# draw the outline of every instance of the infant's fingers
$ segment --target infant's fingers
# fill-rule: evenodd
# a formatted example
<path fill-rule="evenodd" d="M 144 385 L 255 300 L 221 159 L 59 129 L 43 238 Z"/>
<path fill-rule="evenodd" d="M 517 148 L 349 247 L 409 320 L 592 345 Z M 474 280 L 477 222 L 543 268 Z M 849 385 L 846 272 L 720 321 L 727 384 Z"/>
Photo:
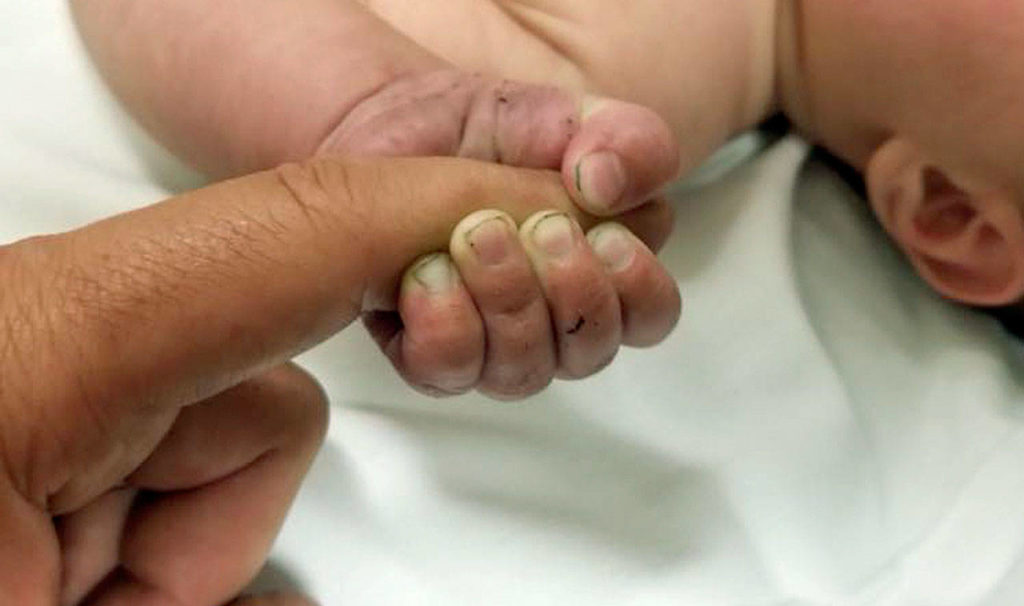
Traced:
<path fill-rule="evenodd" d="M 439 253 L 425 256 L 412 265 L 404 277 L 399 298 L 399 312 L 404 328 L 388 343 L 383 345 L 385 353 L 410 385 L 431 395 L 438 396 L 458 394 L 473 388 L 480 376 L 484 361 L 484 332 L 479 313 L 450 257 Z"/>
<path fill-rule="evenodd" d="M 567 378 L 582 378 L 590 375 L 607 365 L 617 352 L 621 337 L 620 305 L 615 291 L 601 263 L 590 248 L 579 225 L 564 213 L 550 211 L 535 214 L 521 226 L 520 235 L 541 284 L 547 301 L 558 348 L 559 376 Z"/>
<path fill-rule="evenodd" d="M 608 99 L 584 99 L 580 130 L 572 139 L 563 158 L 562 173 L 563 181 L 579 205 L 592 214 L 599 216 L 610 216 L 641 206 L 678 174 L 680 163 L 680 150 L 674 134 L 666 122 L 652 110 L 639 105 Z"/>
<path fill-rule="evenodd" d="M 587 236 L 595 253 L 602 261 L 619 297 L 623 327 L 623 344 L 635 347 L 644 347 L 656 344 L 668 336 L 678 321 L 681 310 L 681 300 L 675 280 L 665 269 L 651 251 L 637 238 L 622 226 L 614 223 L 606 223 L 591 230 Z"/>
<path fill-rule="evenodd" d="M 350 154 L 421 156 L 454 155 L 521 167 L 561 170 L 564 184 L 580 207 L 600 217 L 618 214 L 644 203 L 677 174 L 680 164 L 680 150 L 671 127 L 653 110 L 627 102 L 585 96 L 567 89 L 515 81 L 485 78 L 450 69 L 401 76 L 358 104 L 326 139 L 320 150 Z"/>
<path fill-rule="evenodd" d="M 481 315 L 486 331 L 486 360 L 478 389 L 483 393 L 502 399 L 528 396 L 546 387 L 553 377 L 556 369 L 556 354 L 548 308 L 534 272 L 518 238 L 515 222 L 506 214 L 498 211 L 479 211 L 464 219 L 452 234 L 450 251 Z"/>
<path fill-rule="evenodd" d="M 667 241 L 674 227 L 674 209 L 664 198 L 659 197 L 629 211 L 615 217 L 615 221 L 628 229 L 634 234 L 651 250 L 655 252 L 659 251 Z M 587 226 L 594 226 L 592 222 Z"/>

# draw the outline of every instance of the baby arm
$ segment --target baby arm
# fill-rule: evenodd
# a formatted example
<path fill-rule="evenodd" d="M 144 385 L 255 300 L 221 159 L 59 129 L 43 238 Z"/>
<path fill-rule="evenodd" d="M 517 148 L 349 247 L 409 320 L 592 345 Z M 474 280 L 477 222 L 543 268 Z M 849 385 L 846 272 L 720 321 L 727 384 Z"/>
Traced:
<path fill-rule="evenodd" d="M 84 39 L 107 81 L 137 118 L 173 151 L 213 177 L 242 174 L 322 153 L 393 155 L 453 155 L 534 168 L 561 169 L 565 185 L 581 205 L 598 214 L 611 215 L 643 202 L 679 169 L 678 150 L 668 126 L 654 112 L 632 104 L 593 99 L 585 102 L 581 94 L 544 86 L 530 85 L 462 72 L 405 37 L 355 0 L 222 0 L 74 0 L 75 17 Z"/>
<path fill-rule="evenodd" d="M 391 29 L 353 0 L 222 0 L 73 0 L 72 7 L 82 38 L 111 88 L 140 122 L 175 153 L 213 177 L 243 174 L 310 157 L 340 120 L 372 93 L 402 74 L 438 70 L 445 64 Z"/>

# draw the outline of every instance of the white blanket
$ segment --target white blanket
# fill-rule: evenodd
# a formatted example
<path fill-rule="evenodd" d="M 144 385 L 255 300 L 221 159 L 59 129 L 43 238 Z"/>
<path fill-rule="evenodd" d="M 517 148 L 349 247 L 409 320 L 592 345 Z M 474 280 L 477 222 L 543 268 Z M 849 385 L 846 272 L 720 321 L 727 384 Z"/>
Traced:
<path fill-rule="evenodd" d="M 786 139 L 710 186 L 679 194 L 676 236 L 661 257 L 678 278 L 687 302 L 683 323 L 667 343 L 651 351 L 625 351 L 608 370 L 590 381 L 559 384 L 525 404 L 497 404 L 473 396 L 440 403 L 414 395 L 400 381 L 357 327 L 301 358 L 321 380 L 335 403 L 329 438 L 274 550 L 275 583 L 291 579 L 327 606 L 431 604 L 546 605 L 1019 605 L 1024 598 L 1024 354 L 992 320 L 941 301 L 918 282 L 872 222 L 864 205 L 796 139 Z M 91 72 L 59 0 L 36 3 L 0 1 L 0 241 L 64 229 L 162 197 L 198 182 L 128 124 Z"/>

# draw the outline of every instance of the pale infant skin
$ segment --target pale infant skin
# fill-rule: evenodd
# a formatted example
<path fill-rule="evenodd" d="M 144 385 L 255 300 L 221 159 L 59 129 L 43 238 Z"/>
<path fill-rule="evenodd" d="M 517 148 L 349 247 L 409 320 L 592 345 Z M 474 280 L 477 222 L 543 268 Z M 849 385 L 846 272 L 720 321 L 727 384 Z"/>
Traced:
<path fill-rule="evenodd" d="M 86 38 L 117 91 L 151 129 L 176 150 L 213 173 L 234 174 L 314 152 L 343 117 L 397 77 L 457 66 L 467 71 L 557 85 L 571 91 L 585 91 L 649 106 L 666 120 L 681 143 L 681 170 L 690 170 L 730 136 L 781 110 L 809 138 L 820 143 L 864 173 L 873 210 L 924 279 L 943 295 L 965 303 L 989 306 L 1015 304 L 1024 296 L 1024 175 L 1019 166 L 1024 143 L 1024 4 L 1014 0 L 930 0 L 921 3 L 884 0 L 457 0 L 425 4 L 417 0 L 339 0 L 165 1 L 109 2 L 103 9 L 80 0 L 77 13 Z M 187 39 L 189 56 L 133 51 L 155 36 L 168 49 Z M 169 74 L 182 76 L 167 86 Z"/>
<path fill-rule="evenodd" d="M 775 111 L 783 111 L 803 132 L 863 172 L 878 217 L 921 274 L 938 292 L 965 303 L 994 306 L 1018 303 L 1024 295 L 1024 168 L 1024 4 L 1014 0 L 929 0 L 923 3 L 874 0 L 699 0 L 621 2 L 614 0 L 536 0 L 497 3 L 457 0 L 424 12 L 415 0 L 373 0 L 366 3 L 413 38 L 452 61 L 472 69 L 491 69 L 520 78 L 542 77 L 565 86 L 580 86 L 651 107 L 668 119 L 683 144 L 684 170 L 732 134 L 755 124 Z M 457 21 L 461 15 L 491 23 L 462 37 L 448 35 L 444 24 Z M 509 40 L 482 35 L 493 30 L 504 31 Z M 511 45 L 525 52 L 504 52 Z"/>

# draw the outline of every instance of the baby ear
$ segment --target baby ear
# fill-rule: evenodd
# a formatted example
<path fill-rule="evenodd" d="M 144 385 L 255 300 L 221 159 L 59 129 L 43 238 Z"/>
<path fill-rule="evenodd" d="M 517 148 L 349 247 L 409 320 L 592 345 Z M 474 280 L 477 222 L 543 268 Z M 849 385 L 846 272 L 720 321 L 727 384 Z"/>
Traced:
<path fill-rule="evenodd" d="M 895 138 L 884 143 L 872 156 L 866 170 L 867 187 L 871 205 L 884 227 L 904 251 L 921 276 L 941 294 L 967 304 L 986 306 L 1006 305 L 1024 298 L 1024 215 L 1009 194 L 995 189 L 977 191 L 956 182 L 942 169 L 928 164 L 917 146 L 906 140 Z"/>

